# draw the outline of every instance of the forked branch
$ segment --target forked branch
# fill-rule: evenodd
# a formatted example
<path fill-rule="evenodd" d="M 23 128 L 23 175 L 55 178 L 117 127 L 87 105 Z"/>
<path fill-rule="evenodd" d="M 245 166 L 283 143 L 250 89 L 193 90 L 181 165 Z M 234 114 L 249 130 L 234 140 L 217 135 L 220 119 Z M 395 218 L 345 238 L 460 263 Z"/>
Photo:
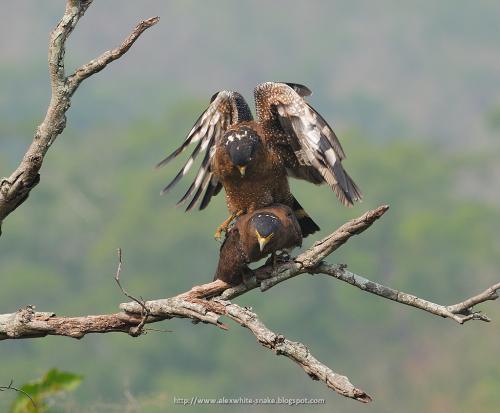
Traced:
<path fill-rule="evenodd" d="M 31 144 L 18 167 L 9 177 L 0 179 L 0 237 L 3 220 L 27 199 L 32 189 L 39 183 L 40 177 L 39 172 L 47 152 L 54 141 L 63 131 L 66 125 L 66 113 L 71 104 L 71 97 L 83 80 L 100 71 L 113 61 L 119 58 L 129 50 L 132 45 L 144 31 L 158 22 L 160 18 L 154 17 L 140 22 L 132 32 L 119 47 L 105 53 L 79 68 L 71 76 L 66 76 L 64 59 L 66 47 L 66 41 L 87 9 L 91 4 L 93 0 L 67 0 L 64 15 L 50 35 L 48 51 L 48 61 L 51 89 L 51 97 L 45 117 L 42 123 L 38 126 Z"/>

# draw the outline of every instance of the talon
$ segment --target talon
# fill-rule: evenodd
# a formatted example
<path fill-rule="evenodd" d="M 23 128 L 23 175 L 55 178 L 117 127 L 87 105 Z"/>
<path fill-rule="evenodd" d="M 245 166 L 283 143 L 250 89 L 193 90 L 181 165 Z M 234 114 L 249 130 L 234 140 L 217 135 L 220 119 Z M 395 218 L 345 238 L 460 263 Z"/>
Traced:
<path fill-rule="evenodd" d="M 282 264 L 287 262 L 291 260 L 291 257 L 288 251 L 283 251 L 279 254 L 277 254 L 277 263 Z"/>
<path fill-rule="evenodd" d="M 229 227 L 233 221 L 235 219 L 244 213 L 242 212 L 244 211 L 238 211 L 238 212 L 231 214 L 217 229 L 214 235 L 214 237 L 218 242 L 222 241 L 222 234 L 223 232 L 227 232 Z"/>
<path fill-rule="evenodd" d="M 214 234 L 214 237 L 216 241 L 221 242 L 222 242 L 222 232 L 223 232 L 220 227 L 219 227 Z"/>
<path fill-rule="evenodd" d="M 278 265 L 284 264 L 290 261 L 291 257 L 288 252 L 284 251 L 283 250 L 280 254 L 273 252 L 270 257 L 266 260 L 265 265 L 271 266 L 273 271 L 275 270 Z"/>
<path fill-rule="evenodd" d="M 274 272 L 277 262 L 277 256 L 275 252 L 272 252 L 268 259 L 266 260 L 265 265 L 267 266 L 271 266 L 271 270 Z"/>

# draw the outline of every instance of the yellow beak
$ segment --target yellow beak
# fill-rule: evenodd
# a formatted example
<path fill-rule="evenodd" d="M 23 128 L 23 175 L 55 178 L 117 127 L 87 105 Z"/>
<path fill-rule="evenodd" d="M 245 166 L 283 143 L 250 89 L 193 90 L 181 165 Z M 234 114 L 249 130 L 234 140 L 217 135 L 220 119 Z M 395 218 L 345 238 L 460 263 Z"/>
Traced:
<path fill-rule="evenodd" d="M 265 246 L 266 246 L 273 236 L 273 233 L 272 233 L 267 237 L 262 237 L 256 229 L 256 233 L 259 245 L 260 251 L 262 252 Z"/>
<path fill-rule="evenodd" d="M 246 166 L 238 166 L 239 171 L 242 177 L 244 177 L 245 176 Z"/>

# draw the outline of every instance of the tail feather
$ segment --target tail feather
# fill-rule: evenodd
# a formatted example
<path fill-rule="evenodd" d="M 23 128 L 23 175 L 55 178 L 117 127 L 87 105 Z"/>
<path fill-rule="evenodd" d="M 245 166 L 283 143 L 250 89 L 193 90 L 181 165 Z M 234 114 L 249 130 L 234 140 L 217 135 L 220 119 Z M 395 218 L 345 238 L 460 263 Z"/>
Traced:
<path fill-rule="evenodd" d="M 302 234 L 304 238 L 320 230 L 320 228 L 306 212 L 303 208 L 295 198 L 293 198 L 293 202 L 292 209 L 294 212 L 300 226 Z"/>

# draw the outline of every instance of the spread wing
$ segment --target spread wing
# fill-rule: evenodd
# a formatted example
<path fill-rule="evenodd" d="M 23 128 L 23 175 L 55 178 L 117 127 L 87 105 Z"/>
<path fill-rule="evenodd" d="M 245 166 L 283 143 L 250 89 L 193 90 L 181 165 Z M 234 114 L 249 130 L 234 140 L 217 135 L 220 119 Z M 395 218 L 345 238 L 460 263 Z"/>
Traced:
<path fill-rule="evenodd" d="M 271 82 L 267 82 L 257 86 L 254 91 L 259 122 L 268 124 L 273 132 L 268 134 L 267 139 L 275 140 L 281 151 L 289 175 L 293 177 L 307 180 L 316 184 L 326 182 L 336 194 L 339 200 L 346 206 L 352 206 L 353 202 L 361 199 L 362 195 L 360 190 L 344 169 L 341 163 L 346 156 L 337 137 L 332 129 L 321 115 L 305 101 L 304 97 L 311 93 L 309 89 L 302 85 Z"/>
<path fill-rule="evenodd" d="M 204 151 L 204 156 L 194 180 L 184 195 L 176 205 L 182 204 L 192 197 L 186 209 L 187 212 L 192 209 L 204 193 L 199 209 L 205 209 L 212 197 L 220 192 L 222 185 L 213 174 L 212 163 L 215 154 L 216 146 L 227 129 L 236 123 L 253 119 L 250 109 L 242 96 L 236 92 L 223 90 L 213 95 L 209 106 L 200 116 L 192 128 L 184 142 L 171 154 L 159 163 L 157 167 L 163 166 L 179 155 L 191 145 L 195 145 L 190 156 L 182 168 L 168 185 L 162 190 L 162 194 L 167 192 L 171 189 L 188 173 L 199 154 Z"/>

